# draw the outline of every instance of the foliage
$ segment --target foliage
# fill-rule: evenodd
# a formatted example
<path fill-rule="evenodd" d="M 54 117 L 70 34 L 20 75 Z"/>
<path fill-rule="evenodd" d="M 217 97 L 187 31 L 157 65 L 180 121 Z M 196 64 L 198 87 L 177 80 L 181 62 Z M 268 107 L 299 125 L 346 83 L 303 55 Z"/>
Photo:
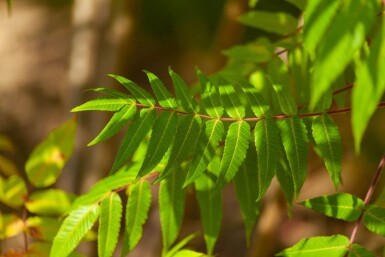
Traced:
<path fill-rule="evenodd" d="M 384 52 L 385 19 L 382 14 L 383 6 L 379 0 L 309 1 L 291 0 L 290 2 L 303 11 L 303 25 L 298 24 L 298 18 L 286 13 L 276 13 L 253 10 L 241 16 L 238 21 L 245 25 L 274 33 L 280 36 L 276 42 L 263 38 L 232 47 L 224 52 L 229 58 L 227 65 L 218 73 L 207 76 L 196 68 L 200 94 L 193 95 L 182 78 L 170 68 L 169 73 L 173 83 L 175 98 L 157 76 L 146 71 L 154 96 L 131 80 L 117 75 L 109 75 L 124 87 L 125 92 L 103 88 L 90 89 L 104 95 L 74 108 L 72 112 L 91 111 L 106 111 L 114 113 L 106 126 L 88 145 L 94 145 L 110 138 L 128 125 L 109 176 L 96 183 L 88 193 L 77 198 L 70 207 L 60 209 L 60 213 L 67 215 L 52 242 L 51 256 L 69 256 L 96 222 L 99 221 L 98 240 L 98 256 L 113 256 L 120 231 L 124 233 L 121 257 L 132 251 L 142 237 L 143 226 L 147 219 L 152 199 L 150 180 L 160 184 L 158 196 L 163 245 L 162 257 L 206 255 L 186 249 L 186 245 L 196 234 L 191 235 L 177 242 L 185 208 L 185 195 L 188 188 L 194 188 L 199 206 L 208 256 L 215 254 L 215 245 L 219 235 L 222 217 L 222 189 L 228 184 L 234 182 L 244 222 L 248 243 L 259 212 L 259 205 L 273 178 L 277 177 L 289 207 L 298 199 L 307 176 L 307 160 L 310 145 L 324 161 L 332 182 L 337 189 L 341 182 L 342 145 L 338 128 L 331 118 L 333 114 L 352 111 L 352 124 L 356 153 L 358 153 L 365 129 L 376 107 L 385 105 L 380 101 L 385 89 Z M 339 193 L 308 199 L 300 204 L 332 218 L 354 222 L 357 229 L 361 222 L 372 232 L 385 236 L 385 210 L 382 206 L 370 203 L 372 193 L 385 162 L 384 156 L 365 200 L 347 193 Z M 54 133 L 42 144 L 36 148 L 26 166 L 26 172 L 31 183 L 37 188 L 53 185 L 72 149 L 68 144 L 58 149 L 52 144 L 69 142 L 70 133 L 68 129 L 60 129 Z M 303 239 L 295 245 L 280 252 L 277 256 L 375 256 L 362 246 L 354 243 L 355 231 L 350 239 L 343 235 L 319 236 Z M 14 208 L 22 208 L 25 195 L 32 200 L 24 206 L 32 213 L 59 215 L 43 203 L 35 204 L 43 199 L 39 193 L 29 193 L 19 176 L 1 180 L 2 189 L 13 188 L 2 193 L 2 201 Z M 352 107 L 345 108 L 348 102 L 338 100 L 338 95 L 352 88 Z M 2 220 L 9 222 L 18 222 L 19 233 L 24 227 L 17 216 L 6 214 Z M 59 197 L 57 193 L 45 189 L 44 198 Z M 127 203 L 123 203 L 119 193 L 123 191 L 128 195 Z M 1 232 L 8 237 L 16 233 L 12 232 Z M 362 111 L 362 100 L 369 108 Z M 124 216 L 124 230 L 120 227 Z M 250 5 L 255 5 L 256 1 L 250 1 Z"/>

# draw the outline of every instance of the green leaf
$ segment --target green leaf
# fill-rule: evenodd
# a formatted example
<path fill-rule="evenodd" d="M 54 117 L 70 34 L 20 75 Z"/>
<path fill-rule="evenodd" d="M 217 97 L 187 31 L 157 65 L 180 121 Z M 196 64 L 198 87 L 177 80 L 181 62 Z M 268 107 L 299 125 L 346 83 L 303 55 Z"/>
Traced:
<path fill-rule="evenodd" d="M 204 127 L 201 131 L 198 142 L 197 149 L 194 154 L 194 156 L 189 169 L 186 181 L 183 186 L 186 186 L 191 183 L 201 175 L 202 175 L 204 171 L 212 159 L 215 155 L 215 152 L 219 144 L 223 137 L 224 131 L 224 126 L 222 121 L 218 120 L 210 120 L 205 123 Z"/>
<path fill-rule="evenodd" d="M 243 220 L 245 225 L 246 239 L 246 243 L 248 247 L 250 244 L 250 238 L 259 212 L 257 200 L 259 188 L 260 184 L 256 175 L 257 169 L 257 165 L 256 152 L 255 147 L 251 145 L 248 150 L 247 155 L 245 161 L 241 166 L 239 170 L 234 179 L 237 198 L 239 203 L 242 215 Z"/>
<path fill-rule="evenodd" d="M 206 257 L 206 255 L 202 253 L 186 249 L 182 249 L 184 250 L 179 251 L 173 255 L 169 257 Z"/>
<path fill-rule="evenodd" d="M 122 253 L 125 256 L 128 252 L 132 251 L 139 241 L 142 236 L 143 230 L 143 226 L 148 216 L 149 211 L 151 206 L 151 191 L 150 186 L 148 182 L 144 180 L 130 187 L 130 191 L 128 200 L 126 208 L 125 227 L 125 238 Z"/>
<path fill-rule="evenodd" d="M 179 168 L 181 164 L 186 158 L 195 148 L 196 144 L 201 128 L 202 119 L 198 116 L 187 115 L 182 118 L 179 124 L 175 137 L 175 139 L 168 162 L 165 168 L 157 180 L 159 181 L 169 175 L 173 171 L 177 168 Z"/>
<path fill-rule="evenodd" d="M 105 88 L 89 88 L 91 89 L 86 89 L 85 92 L 90 91 L 103 93 L 103 94 L 117 98 L 126 99 L 130 99 L 134 102 L 135 102 L 134 98 L 132 96 L 128 95 L 116 90 Z"/>
<path fill-rule="evenodd" d="M 49 257 L 49 254 L 51 250 L 51 243 L 35 241 L 31 244 L 29 244 L 28 249 L 28 257 Z M 68 257 L 87 257 L 75 251 L 68 255 Z"/>
<path fill-rule="evenodd" d="M 310 199 L 308 199 L 300 203 L 306 207 L 315 210 L 324 214 L 327 216 L 352 222 L 358 219 L 365 208 L 364 202 L 359 198 L 350 194 L 344 193 L 338 193 L 330 195 L 322 196 Z"/>
<path fill-rule="evenodd" d="M 384 42 L 385 38 L 385 19 L 381 18 L 382 23 L 374 38 L 370 50 L 370 54 L 356 69 L 357 78 L 353 88 L 352 103 L 352 126 L 354 137 L 356 154 L 359 152 L 361 140 L 370 118 L 373 114 L 377 107 L 377 105 L 385 91 L 385 66 L 385 46 Z M 361 107 L 365 106 L 365 108 Z"/>
<path fill-rule="evenodd" d="M 278 181 L 286 199 L 289 209 L 289 215 L 290 215 L 292 204 L 295 189 L 294 187 L 294 183 L 293 179 L 287 159 L 283 157 L 284 158 L 280 157 L 278 161 L 276 175 Z M 282 153 L 285 150 L 281 149 Z M 283 154 L 278 155 L 282 157 Z"/>
<path fill-rule="evenodd" d="M 314 119 L 312 126 L 313 136 L 319 150 L 320 156 L 324 159 L 326 167 L 329 173 L 335 187 L 337 188 L 341 181 L 341 173 L 342 151 L 341 139 L 339 133 L 338 128 L 328 114 L 324 114 Z"/>
<path fill-rule="evenodd" d="M 181 227 L 183 216 L 184 211 L 185 195 L 185 191 L 182 187 L 184 180 L 184 173 L 180 171 L 181 172 L 175 172 L 165 179 L 161 181 L 160 185 L 159 194 L 159 201 L 160 219 L 163 242 L 163 252 L 167 252 L 170 247 L 176 239 L 179 233 Z"/>
<path fill-rule="evenodd" d="M 229 82 L 219 75 L 216 82 L 219 90 L 221 103 L 225 110 L 228 115 L 232 118 L 236 119 L 240 119 L 244 118 L 245 114 L 245 107 L 242 105 L 234 88 Z"/>
<path fill-rule="evenodd" d="M 247 97 L 253 112 L 257 117 L 266 117 L 270 115 L 270 108 L 266 101 L 256 87 L 249 83 L 242 83 L 242 89 L 245 94 Z"/>
<path fill-rule="evenodd" d="M 219 157 L 214 157 L 207 171 L 195 180 L 195 189 L 200 211 L 202 224 L 203 224 L 204 238 L 206 245 L 208 255 L 212 256 L 214 249 L 216 243 L 219 235 L 221 225 L 222 217 L 222 195 L 214 192 L 214 186 L 220 171 L 219 169 L 220 163 Z"/>
<path fill-rule="evenodd" d="M 18 169 L 14 163 L 12 161 L 5 157 L 0 155 L 0 173 L 6 176 L 19 175 L 19 173 Z"/>
<path fill-rule="evenodd" d="M 255 134 L 255 142 L 256 148 L 258 155 L 258 168 L 257 177 L 259 186 L 257 199 L 260 200 L 263 196 L 269 187 L 272 179 L 275 175 L 277 167 L 277 162 L 279 139 L 279 131 L 277 125 L 272 119 L 268 118 L 257 122 L 254 132 Z"/>
<path fill-rule="evenodd" d="M 58 219 L 47 217 L 43 217 L 33 216 L 35 217 L 30 217 L 26 220 L 27 230 L 28 234 L 32 237 L 37 239 L 51 242 L 54 238 L 58 231 L 60 227 L 61 223 Z"/>
<path fill-rule="evenodd" d="M 309 84 L 311 61 L 310 63 L 309 55 L 303 47 L 297 47 L 288 53 L 288 67 L 290 67 L 290 72 L 292 80 L 292 84 L 294 85 L 296 93 L 297 99 L 297 105 L 301 106 L 302 105 L 307 105 L 310 98 L 310 91 Z M 317 2 L 316 0 L 311 2 Z M 337 2 L 336 0 L 332 2 Z M 321 1 L 324 2 L 326 1 Z"/>
<path fill-rule="evenodd" d="M 12 10 L 13 1 L 11 0 L 6 0 L 8 12 L 10 14 Z"/>
<path fill-rule="evenodd" d="M 137 105 L 133 104 L 131 105 L 127 105 L 123 107 L 123 108 L 116 112 L 104 128 L 95 139 L 94 139 L 87 145 L 89 146 L 94 145 L 109 138 L 110 138 L 120 131 L 134 115 L 136 112 L 136 106 Z"/>
<path fill-rule="evenodd" d="M 2 223 L 0 227 L 0 238 L 1 240 L 9 238 L 15 236 L 19 234 L 25 230 L 25 224 L 23 220 L 21 218 L 14 214 L 2 214 L 0 211 L 0 220 Z"/>
<path fill-rule="evenodd" d="M 366 209 L 366 210 L 363 217 L 364 223 L 367 229 L 375 233 L 380 235 L 385 236 L 385 208 L 375 205 L 369 205 Z"/>
<path fill-rule="evenodd" d="M 63 222 L 62 226 L 60 228 L 58 233 L 54 239 L 50 255 L 57 257 L 65 257 L 69 255 L 76 247 L 87 232 L 92 226 L 97 219 L 99 215 L 99 205 L 97 204 L 87 206 L 83 206 L 72 212 L 69 215 Z"/>
<path fill-rule="evenodd" d="M 198 236 L 198 233 L 193 233 L 184 238 L 180 241 L 174 246 L 165 254 L 161 255 L 164 257 L 172 257 L 179 253 L 184 251 L 182 248 L 186 246 L 190 241 Z"/>
<path fill-rule="evenodd" d="M 27 187 L 23 179 L 17 175 L 13 175 L 6 179 L 3 179 L 0 175 L 0 201 L 11 207 L 16 208 L 17 208 L 23 205 L 28 194 Z"/>
<path fill-rule="evenodd" d="M 292 16 L 286 13 L 282 12 L 274 12 L 254 11 L 250 11 L 245 14 L 241 15 L 238 19 L 242 24 L 255 28 L 278 34 L 283 35 L 288 34 L 296 30 L 298 21 Z"/>
<path fill-rule="evenodd" d="M 277 84 L 272 84 L 273 87 L 278 97 L 279 102 L 282 112 L 287 115 L 293 115 L 297 114 L 297 107 L 294 100 L 289 91 L 287 88 L 281 85 Z"/>
<path fill-rule="evenodd" d="M 204 75 L 197 67 L 196 69 L 196 73 L 198 77 L 202 90 L 201 98 L 205 108 L 206 113 L 213 117 L 219 118 L 222 117 L 224 109 L 220 103 L 215 85 L 213 84 L 211 80 Z"/>
<path fill-rule="evenodd" d="M 258 41 L 252 43 L 241 45 L 237 45 L 223 51 L 222 52 L 225 56 L 229 57 L 235 60 L 247 62 L 259 63 L 263 63 L 269 61 L 273 57 L 274 53 L 273 49 L 270 43 L 265 41 Z"/>
<path fill-rule="evenodd" d="M 175 112 L 162 112 L 159 116 L 154 125 L 146 154 L 143 164 L 138 174 L 138 178 L 142 177 L 153 170 L 162 159 L 165 154 L 172 143 L 177 129 L 177 118 Z"/>
<path fill-rule="evenodd" d="M 59 216 L 66 212 L 70 207 L 75 197 L 67 192 L 57 189 L 45 189 L 43 190 L 35 191 L 30 195 L 25 203 L 27 210 L 32 213 L 42 215 L 55 215 Z"/>
<path fill-rule="evenodd" d="M 120 197 L 117 193 L 113 192 L 111 195 L 103 199 L 100 205 L 99 229 L 98 232 L 98 257 L 108 257 L 112 256 L 118 241 L 121 220 L 122 214 L 122 202 Z"/>
<path fill-rule="evenodd" d="M 145 106 L 151 107 L 155 105 L 155 101 L 153 97 L 145 90 L 132 81 L 119 75 L 109 74 L 109 76 L 115 79 L 121 84 L 130 92 L 131 92 L 136 99 L 142 104 Z"/>
<path fill-rule="evenodd" d="M 195 100 L 194 100 L 193 96 L 189 91 L 187 86 L 183 79 L 170 68 L 169 69 L 169 73 L 172 79 L 176 96 L 177 98 L 177 105 L 185 111 L 191 113 L 195 113 L 199 111 L 199 107 Z"/>
<path fill-rule="evenodd" d="M 133 166 L 133 170 L 136 172 L 132 175 L 130 171 L 120 171 L 113 175 L 111 175 L 101 180 L 94 184 L 94 186 L 90 189 L 88 193 L 81 196 L 76 199 L 73 203 L 69 211 L 75 210 L 81 207 L 81 206 L 90 205 L 94 204 L 100 201 L 108 194 L 113 190 L 126 186 L 134 182 L 137 170 L 137 166 Z"/>
<path fill-rule="evenodd" d="M 231 124 L 228 130 L 224 148 L 224 151 L 220 167 L 220 175 L 216 186 L 222 187 L 225 183 L 229 183 L 234 177 L 240 166 L 244 160 L 246 156 L 247 150 L 249 145 L 250 133 L 250 127 L 248 123 L 244 121 L 239 121 Z"/>
<path fill-rule="evenodd" d="M 26 173 L 29 180 L 37 188 L 49 186 L 56 182 L 57 177 L 59 176 L 63 167 L 69 158 L 73 151 L 76 131 L 76 123 L 75 119 L 71 119 L 51 132 L 46 139 L 42 142 L 33 150 L 28 159 L 25 166 Z"/>
<path fill-rule="evenodd" d="M 135 100 L 134 102 L 133 99 L 129 98 L 124 99 L 122 98 L 98 98 L 91 100 L 80 105 L 72 109 L 71 112 L 90 111 L 111 111 L 115 112 L 120 110 L 123 106 L 128 105 L 135 104 Z"/>
<path fill-rule="evenodd" d="M 14 153 L 15 151 L 15 147 L 11 140 L 6 136 L 1 134 L 0 134 L 0 151 L 6 151 L 4 152 Z"/>
<path fill-rule="evenodd" d="M 125 134 L 116 156 L 112 167 L 110 173 L 111 174 L 117 171 L 133 154 L 138 147 L 140 143 L 146 135 L 151 128 L 156 118 L 156 114 L 154 110 L 148 109 L 142 109 L 134 118 L 132 122 L 128 128 Z"/>
<path fill-rule="evenodd" d="M 298 9 L 303 10 L 304 10 L 308 2 L 307 0 L 286 0 L 286 2 L 288 2 L 292 4 L 298 8 Z"/>
<path fill-rule="evenodd" d="M 148 76 L 148 80 L 150 81 L 151 86 L 154 93 L 157 98 L 160 105 L 161 106 L 168 109 L 174 109 L 178 106 L 177 105 L 175 100 L 167 89 L 159 78 L 151 72 L 145 71 L 146 75 Z"/>
<path fill-rule="evenodd" d="M 357 244 L 353 244 L 351 247 L 350 251 L 349 249 L 349 253 L 348 257 L 375 257 L 375 255 L 367 250 L 367 249 L 362 246 Z"/>
<path fill-rule="evenodd" d="M 352 0 L 348 1 L 344 1 L 340 10 L 333 21 L 333 25 L 325 36 L 318 49 L 318 55 L 314 65 L 311 83 L 312 94 L 310 104 L 311 109 L 314 108 L 321 97 L 331 86 L 333 81 L 342 73 L 352 59 L 356 52 L 363 44 L 367 35 L 370 31 L 373 23 L 376 19 L 379 8 L 379 1 L 357 1 Z M 311 29 L 314 30 L 313 26 Z"/>
<path fill-rule="evenodd" d="M 331 24 L 341 2 L 339 1 L 307 1 L 306 7 L 304 11 L 304 20 L 303 37 L 304 45 L 308 52 L 314 55 L 316 48 L 319 43 L 325 36 L 326 31 Z"/>
<path fill-rule="evenodd" d="M 306 127 L 303 121 L 297 116 L 293 116 L 279 121 L 277 126 L 280 128 L 282 141 L 290 167 L 292 179 L 294 184 L 295 192 L 296 197 L 298 197 L 303 184 L 306 178 L 307 170 L 308 147 L 308 143 L 307 132 Z"/>
<path fill-rule="evenodd" d="M 292 247 L 288 248 L 281 252 L 277 254 L 277 256 L 298 257 L 326 257 L 324 256 L 333 257 L 342 257 L 346 254 L 349 244 L 349 240 L 347 237 L 340 235 L 334 235 L 332 236 L 322 236 L 302 239 L 302 240 Z"/>

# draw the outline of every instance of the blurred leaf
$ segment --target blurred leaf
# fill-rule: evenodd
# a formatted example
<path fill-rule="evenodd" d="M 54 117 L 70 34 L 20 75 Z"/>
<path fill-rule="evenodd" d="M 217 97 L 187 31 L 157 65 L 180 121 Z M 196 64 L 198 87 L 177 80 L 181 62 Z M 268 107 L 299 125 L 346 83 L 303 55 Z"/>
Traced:
<path fill-rule="evenodd" d="M 103 199 L 100 205 L 100 216 L 99 220 L 98 241 L 98 257 L 110 257 L 113 253 L 117 244 L 119 235 L 122 213 L 122 202 L 120 196 L 114 191 L 111 195 Z"/>
<path fill-rule="evenodd" d="M 270 43 L 266 40 L 259 40 L 259 41 L 247 44 L 241 45 L 237 45 L 223 51 L 223 54 L 228 57 L 240 61 L 260 63 L 269 61 L 274 55 L 273 49 Z"/>
<path fill-rule="evenodd" d="M 18 175 L 19 173 L 18 169 L 14 163 L 12 161 L 5 157 L 0 155 L 0 173 L 4 174 L 5 176 Z"/>
<path fill-rule="evenodd" d="M 285 0 L 288 2 L 292 4 L 298 8 L 298 9 L 303 10 L 304 10 L 308 2 L 307 0 Z"/>
<path fill-rule="evenodd" d="M 2 240 L 15 236 L 24 231 L 25 227 L 25 225 L 22 219 L 16 215 L 14 214 L 2 214 L 0 211 L 0 221 L 1 219 L 0 226 L 0 239 Z"/>
<path fill-rule="evenodd" d="M 50 257 L 51 243 L 43 242 L 38 242 L 38 241 L 29 245 L 28 250 L 28 256 L 26 257 Z M 75 251 L 68 255 L 68 257 L 85 257 L 85 256 Z"/>
<path fill-rule="evenodd" d="M 67 211 L 75 198 L 74 196 L 64 191 L 57 189 L 46 189 L 44 190 L 34 191 L 28 198 L 25 204 L 28 211 L 35 214 L 44 215 L 57 215 L 57 216 L 61 215 Z"/>
<path fill-rule="evenodd" d="M 352 126 L 354 137 L 356 154 L 359 151 L 362 138 L 370 118 L 377 108 L 377 105 L 385 91 L 385 43 L 384 45 L 385 37 L 385 20 L 383 16 L 381 16 L 381 22 L 379 29 L 376 34 L 370 47 L 370 52 L 368 57 L 363 62 L 359 61 L 356 70 L 357 79 L 353 88 L 352 103 L 353 107 L 352 114 Z"/>
<path fill-rule="evenodd" d="M 266 31 L 271 32 L 282 35 L 290 34 L 290 33 L 295 31 L 297 27 L 298 21 L 292 16 L 286 13 L 282 12 L 275 12 L 273 13 L 261 11 L 250 11 L 245 14 L 241 15 L 238 19 L 242 24 Z"/>
<path fill-rule="evenodd" d="M 122 253 L 121 256 L 125 256 L 135 248 L 142 236 L 143 232 L 143 226 L 148 217 L 148 215 L 151 205 L 151 197 L 152 199 L 150 184 L 145 180 L 144 180 L 131 186 L 126 207 L 125 228 Z"/>
<path fill-rule="evenodd" d="M 168 251 L 166 254 L 162 255 L 164 257 L 171 257 L 175 256 L 175 254 L 179 253 L 181 249 L 187 245 L 191 240 L 198 236 L 198 233 L 194 233 L 189 235 L 184 238 Z"/>
<path fill-rule="evenodd" d="M 335 235 L 333 236 L 323 236 L 307 238 L 303 239 L 295 245 L 277 254 L 276 256 L 297 257 L 326 257 L 324 256 L 333 257 L 342 257 L 346 254 L 349 244 L 349 240 L 347 237 L 340 235 Z"/>
<path fill-rule="evenodd" d="M 352 222 L 358 219 L 365 208 L 364 202 L 359 198 L 350 194 L 344 193 L 337 193 L 330 195 L 322 196 L 306 200 L 303 202 L 301 202 L 302 205 L 308 208 L 315 210 L 324 214 L 327 216 Z"/>
<path fill-rule="evenodd" d="M 27 188 L 24 181 L 21 177 L 14 175 L 4 180 L 1 176 L 0 179 L 0 201 L 11 207 L 16 208 L 17 208 L 23 205 L 27 196 L 28 193 Z"/>
<path fill-rule="evenodd" d="M 351 247 L 351 249 L 349 251 L 349 255 L 346 257 L 375 257 L 375 255 L 367 250 L 367 249 L 362 246 L 357 244 L 353 244 Z"/>
<path fill-rule="evenodd" d="M 385 236 L 385 208 L 383 207 L 378 206 L 374 205 L 369 205 L 366 209 L 366 210 L 363 217 L 364 223 L 367 229 L 375 233 L 380 235 Z"/>
<path fill-rule="evenodd" d="M 0 152 L 2 151 L 12 153 L 16 152 L 15 151 L 15 147 L 11 140 L 6 136 L 1 134 L 0 135 Z"/>
<path fill-rule="evenodd" d="M 98 204 L 87 206 L 83 206 L 72 212 L 69 215 L 63 222 L 53 242 L 51 250 L 51 256 L 60 257 L 66 257 L 75 249 L 87 232 L 92 226 L 97 219 L 99 215 L 99 209 L 100 209 Z"/>
<path fill-rule="evenodd" d="M 48 241 L 52 242 L 60 227 L 61 223 L 58 219 L 48 217 L 44 217 L 32 216 L 34 217 L 29 217 L 26 221 L 28 234 L 32 237 L 41 240 Z"/>
<path fill-rule="evenodd" d="M 207 252 L 210 257 L 213 254 L 215 245 L 217 241 L 219 235 L 222 219 L 222 195 L 214 191 L 214 187 L 220 171 L 220 161 L 219 157 L 214 157 L 205 173 L 204 173 L 195 180 L 195 186 L 196 196 L 198 201 L 202 225 L 203 223 L 204 238 L 206 245 Z"/>
<path fill-rule="evenodd" d="M 71 119 L 51 132 L 46 139 L 42 142 L 33 150 L 28 159 L 25 166 L 27 176 L 29 180 L 37 188 L 49 186 L 56 182 L 57 177 L 60 175 L 63 167 L 71 155 L 73 150 L 76 131 L 76 119 Z"/>

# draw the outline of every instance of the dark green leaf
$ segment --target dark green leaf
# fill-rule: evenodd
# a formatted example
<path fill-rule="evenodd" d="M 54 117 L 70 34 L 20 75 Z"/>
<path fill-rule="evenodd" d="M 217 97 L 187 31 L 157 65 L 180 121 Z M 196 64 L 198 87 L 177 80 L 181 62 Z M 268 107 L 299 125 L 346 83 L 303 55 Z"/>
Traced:
<path fill-rule="evenodd" d="M 94 139 L 87 145 L 90 146 L 96 144 L 109 138 L 113 136 L 121 130 L 134 115 L 136 111 L 136 104 L 131 104 L 133 105 L 125 105 L 123 108 L 116 112 L 104 128 L 95 139 Z"/>
<path fill-rule="evenodd" d="M 233 179 L 246 156 L 247 150 L 249 145 L 250 135 L 250 127 L 248 123 L 244 121 L 239 121 L 231 124 L 228 130 L 225 143 L 224 151 L 220 167 L 220 174 L 217 185 L 220 189 L 225 183 L 229 183 Z"/>
<path fill-rule="evenodd" d="M 128 128 L 125 134 L 117 154 L 112 168 L 111 169 L 110 174 L 116 172 L 125 162 L 129 160 L 129 159 L 135 151 L 143 139 L 150 130 L 156 118 L 156 114 L 154 110 L 148 109 L 142 109 L 139 114 L 135 116 L 133 121 Z"/>
<path fill-rule="evenodd" d="M 202 175 L 207 166 L 210 162 L 215 154 L 216 149 L 222 139 L 224 132 L 224 126 L 221 120 L 210 120 L 205 123 L 204 129 L 201 130 L 201 133 L 198 141 L 197 150 L 195 153 L 189 169 L 186 181 L 184 185 L 185 186 L 193 182 L 197 178 Z"/>
<path fill-rule="evenodd" d="M 112 74 L 109 74 L 109 76 L 114 78 L 115 79 L 127 89 L 139 102 L 145 106 L 153 106 L 155 105 L 155 101 L 153 97 L 145 90 L 132 81 L 125 78 L 124 77 Z"/>
<path fill-rule="evenodd" d="M 358 219 L 363 211 L 365 207 L 364 202 L 359 198 L 350 194 L 344 193 L 337 193 L 337 194 L 322 196 L 310 199 L 300 203 L 304 206 L 322 213 L 330 217 L 341 219 L 347 221 L 354 221 Z"/>
<path fill-rule="evenodd" d="M 295 116 L 278 121 L 278 125 L 280 129 L 282 141 L 290 167 L 292 178 L 294 184 L 295 192 L 296 197 L 298 197 L 303 184 L 306 178 L 307 170 L 308 146 L 308 142 L 306 126 L 302 120 L 296 116 Z"/>
<path fill-rule="evenodd" d="M 237 45 L 230 48 L 224 51 L 223 50 L 223 54 L 235 60 L 249 62 L 261 63 L 269 61 L 273 57 L 274 53 L 273 49 L 269 41 L 260 41 L 262 40 L 255 42 L 243 45 Z"/>
<path fill-rule="evenodd" d="M 138 174 L 138 178 L 142 177 L 153 170 L 162 159 L 165 154 L 172 143 L 175 136 L 176 131 L 177 127 L 177 118 L 175 112 L 162 112 L 156 121 L 153 127 L 151 136 L 145 158 Z"/>
<path fill-rule="evenodd" d="M 222 218 L 222 195 L 214 192 L 215 183 L 219 174 L 220 160 L 218 157 L 214 157 L 207 171 L 195 180 L 196 197 L 198 201 L 201 217 L 202 225 L 203 223 L 204 238 L 208 255 L 212 256 L 214 249 L 216 243 L 219 235 Z"/>
<path fill-rule="evenodd" d="M 177 168 L 179 168 L 181 164 L 186 158 L 195 148 L 196 144 L 201 128 L 201 117 L 197 116 L 186 115 L 186 116 L 182 118 L 180 122 L 175 136 L 175 140 L 172 148 L 168 163 L 158 179 L 158 181 L 165 178 L 167 176 L 173 171 Z"/>
<path fill-rule="evenodd" d="M 265 119 L 258 122 L 257 123 L 254 131 L 255 135 L 255 142 L 256 148 L 258 155 L 258 170 L 257 175 L 259 188 L 258 191 L 258 195 L 257 199 L 260 200 L 263 196 L 267 190 L 270 185 L 271 181 L 275 175 L 277 167 L 277 161 L 279 141 L 279 131 L 277 126 L 275 122 L 269 118 Z"/>
<path fill-rule="evenodd" d="M 337 187 L 341 182 L 341 172 L 342 152 L 342 148 L 340 135 L 337 127 L 332 120 L 328 114 L 324 114 L 314 119 L 312 126 L 313 136 L 318 148 L 319 153 L 324 160 L 327 169 L 329 173 L 335 187 Z"/>
<path fill-rule="evenodd" d="M 369 205 L 364 213 L 364 223 L 366 227 L 366 228 L 375 233 L 380 235 L 385 236 L 385 208 L 375 205 Z"/>
<path fill-rule="evenodd" d="M 71 119 L 51 132 L 46 139 L 35 148 L 30 155 L 25 165 L 26 174 L 30 182 L 36 187 L 45 187 L 51 185 L 56 182 L 57 177 L 59 176 L 63 167 L 72 153 L 74 147 L 74 143 L 76 131 L 76 123 L 75 119 Z"/>
<path fill-rule="evenodd" d="M 349 253 L 348 257 L 375 257 L 375 255 L 367 250 L 367 249 L 362 246 L 357 244 L 353 244 L 351 247 L 350 251 L 349 249 Z"/>

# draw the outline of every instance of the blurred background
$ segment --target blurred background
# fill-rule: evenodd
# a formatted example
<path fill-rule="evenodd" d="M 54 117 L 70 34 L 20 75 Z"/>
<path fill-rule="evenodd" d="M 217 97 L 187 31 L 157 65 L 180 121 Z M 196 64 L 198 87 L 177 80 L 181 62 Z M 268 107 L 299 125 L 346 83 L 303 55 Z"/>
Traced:
<path fill-rule="evenodd" d="M 150 87 L 142 70 L 148 70 L 156 74 L 170 87 L 168 72 L 169 65 L 190 84 L 195 83 L 194 67 L 198 66 L 204 73 L 209 74 L 219 70 L 226 62 L 226 58 L 221 54 L 222 50 L 256 35 L 270 36 L 257 31 L 246 31 L 235 19 L 249 8 L 247 0 L 94 0 L 16 0 L 13 6 L 11 15 L 7 13 L 5 1 L 0 2 L 0 133 L 9 137 L 17 147 L 17 154 L 12 157 L 21 170 L 32 149 L 53 129 L 72 116 L 70 110 L 94 95 L 82 92 L 89 87 L 119 87 L 107 74 L 114 73 L 127 77 L 144 87 Z M 334 221 L 298 206 L 294 206 L 292 218 L 288 217 L 283 197 L 277 185 L 273 183 L 262 206 L 262 212 L 255 231 L 251 247 L 247 249 L 242 220 L 232 186 L 227 187 L 224 193 L 224 213 L 222 231 L 217 247 L 218 256 L 271 256 L 280 249 L 291 245 L 306 236 L 340 233 L 350 235 L 351 225 Z M 79 127 L 75 152 L 56 186 L 77 194 L 85 193 L 99 179 L 107 175 L 119 145 L 120 136 L 92 147 L 85 147 L 98 133 L 109 118 L 104 113 L 86 113 L 78 115 Z M 334 115 L 334 120 L 339 126 L 343 141 L 343 170 L 344 186 L 338 190 L 356 194 L 363 198 L 385 146 L 385 110 L 378 110 L 372 120 L 365 136 L 361 156 L 355 157 L 350 125 L 350 114 Z M 304 186 L 301 199 L 336 192 L 321 161 L 311 150 L 309 165 L 309 179 Z M 131 256 L 158 256 L 161 248 L 161 236 L 155 200 L 141 242 Z M 189 194 L 182 236 L 201 229 L 199 219 L 199 210 L 192 194 Z M 258 3 L 256 9 L 281 10 L 297 16 L 300 12 L 284 0 L 264 1 Z M 369 249 L 380 252 L 385 241 L 361 230 L 356 242 L 365 241 Z M 95 247 L 91 242 L 83 246 L 86 256 L 95 256 Z M 193 247 L 204 252 L 203 238 L 193 240 Z M 1 245 L 6 249 L 7 241 Z M 19 244 L 16 239 L 12 244 Z"/>

